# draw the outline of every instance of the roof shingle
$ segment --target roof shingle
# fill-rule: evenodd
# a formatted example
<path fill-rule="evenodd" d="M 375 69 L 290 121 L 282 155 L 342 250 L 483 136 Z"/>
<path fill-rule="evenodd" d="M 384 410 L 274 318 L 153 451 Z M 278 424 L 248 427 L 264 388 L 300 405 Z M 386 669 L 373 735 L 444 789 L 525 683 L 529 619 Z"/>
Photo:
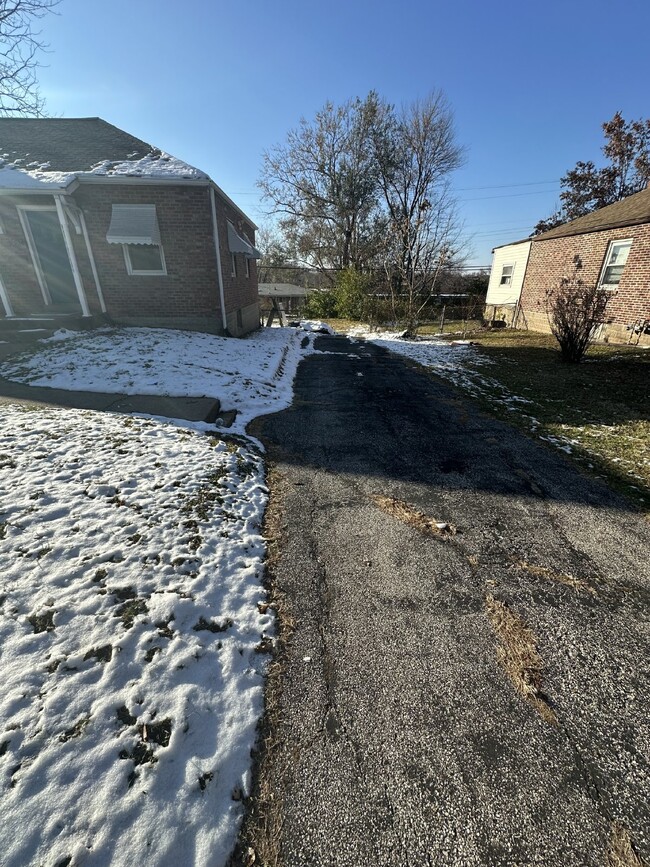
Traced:
<path fill-rule="evenodd" d="M 599 209 L 588 214 L 544 232 L 531 238 L 534 242 L 550 239 L 586 233 L 624 226 L 650 222 L 650 187 L 611 205 Z"/>
<path fill-rule="evenodd" d="M 48 164 L 48 171 L 73 172 L 88 171 L 102 161 L 120 161 L 140 159 L 151 153 L 159 153 L 158 149 L 99 118 L 0 118 L 0 156 L 10 163 L 21 159 L 20 168 L 26 168 L 31 164 Z"/>

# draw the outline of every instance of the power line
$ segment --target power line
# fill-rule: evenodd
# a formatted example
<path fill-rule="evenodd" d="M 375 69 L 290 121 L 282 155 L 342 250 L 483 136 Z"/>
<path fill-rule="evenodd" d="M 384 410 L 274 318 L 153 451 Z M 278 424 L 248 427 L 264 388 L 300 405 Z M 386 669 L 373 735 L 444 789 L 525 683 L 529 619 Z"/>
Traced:
<path fill-rule="evenodd" d="M 456 188 L 456 191 L 462 191 L 485 190 L 493 189 L 512 188 L 527 186 L 547 184 L 557 184 L 558 180 L 556 179 L 551 181 L 529 182 L 510 184 L 505 184 L 488 186 L 484 186 L 461 188 Z"/>
<path fill-rule="evenodd" d="M 560 188 L 553 190 L 541 190 L 522 193 L 501 194 L 492 196 L 480 197 L 461 198 L 460 202 L 477 201 L 482 201 L 500 198 L 528 196 L 553 193 L 560 193 Z"/>
<path fill-rule="evenodd" d="M 522 187 L 548 185 L 551 184 L 558 184 L 558 179 L 547 181 L 527 182 L 508 184 L 463 187 L 455 187 L 454 192 L 469 191 L 479 191 L 497 189 L 518 188 Z M 231 190 L 230 195 L 251 196 L 258 196 L 261 198 L 263 194 L 258 190 Z M 540 189 L 538 192 L 547 192 Z"/>

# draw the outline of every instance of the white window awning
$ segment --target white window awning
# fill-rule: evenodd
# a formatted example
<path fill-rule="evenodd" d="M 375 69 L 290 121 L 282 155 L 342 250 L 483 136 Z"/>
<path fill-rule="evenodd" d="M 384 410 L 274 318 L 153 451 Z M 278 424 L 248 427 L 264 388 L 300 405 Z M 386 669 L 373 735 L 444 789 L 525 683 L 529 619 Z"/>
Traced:
<path fill-rule="evenodd" d="M 261 258 L 260 252 L 248 241 L 236 231 L 232 223 L 228 222 L 228 246 L 231 253 L 242 253 L 249 258 L 257 259 Z"/>
<path fill-rule="evenodd" d="M 155 205 L 143 204 L 135 205 L 113 204 L 111 222 L 106 237 L 109 244 L 127 244 L 160 245 L 161 241 Z"/>

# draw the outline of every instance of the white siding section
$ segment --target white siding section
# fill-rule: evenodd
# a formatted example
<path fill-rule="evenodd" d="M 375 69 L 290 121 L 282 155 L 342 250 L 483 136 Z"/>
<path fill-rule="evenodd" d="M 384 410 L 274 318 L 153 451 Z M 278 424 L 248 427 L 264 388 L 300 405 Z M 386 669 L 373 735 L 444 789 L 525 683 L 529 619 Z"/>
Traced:
<path fill-rule="evenodd" d="M 486 305 L 514 305 L 518 301 L 521 291 L 531 246 L 530 240 L 519 243 L 496 248 L 493 254 L 493 259 L 486 301 Z M 504 266 L 513 266 L 511 281 L 509 284 L 501 284 L 501 280 Z"/>

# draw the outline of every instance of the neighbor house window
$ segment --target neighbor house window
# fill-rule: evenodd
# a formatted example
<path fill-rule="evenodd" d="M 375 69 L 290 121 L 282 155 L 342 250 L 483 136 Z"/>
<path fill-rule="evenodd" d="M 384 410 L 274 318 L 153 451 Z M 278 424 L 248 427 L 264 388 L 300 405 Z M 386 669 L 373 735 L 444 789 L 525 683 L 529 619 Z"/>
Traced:
<path fill-rule="evenodd" d="M 124 244 L 123 246 L 127 272 L 130 275 L 166 275 L 166 269 L 163 251 L 161 245 Z"/>
<path fill-rule="evenodd" d="M 110 224 L 106 237 L 108 244 L 120 244 L 123 250 L 127 273 L 131 275 L 163 275 L 167 273 L 157 217 L 156 206 L 152 204 L 113 204 Z"/>
<path fill-rule="evenodd" d="M 502 272 L 500 281 L 500 285 L 509 285 L 512 283 L 512 279 L 514 268 L 514 264 L 505 264 L 502 268 Z"/>
<path fill-rule="evenodd" d="M 630 249 L 632 244 L 632 240 L 624 240 L 620 241 L 611 241 L 601 275 L 600 284 L 603 288 L 610 289 L 616 289 L 620 282 L 623 271 L 627 261 Z"/>

